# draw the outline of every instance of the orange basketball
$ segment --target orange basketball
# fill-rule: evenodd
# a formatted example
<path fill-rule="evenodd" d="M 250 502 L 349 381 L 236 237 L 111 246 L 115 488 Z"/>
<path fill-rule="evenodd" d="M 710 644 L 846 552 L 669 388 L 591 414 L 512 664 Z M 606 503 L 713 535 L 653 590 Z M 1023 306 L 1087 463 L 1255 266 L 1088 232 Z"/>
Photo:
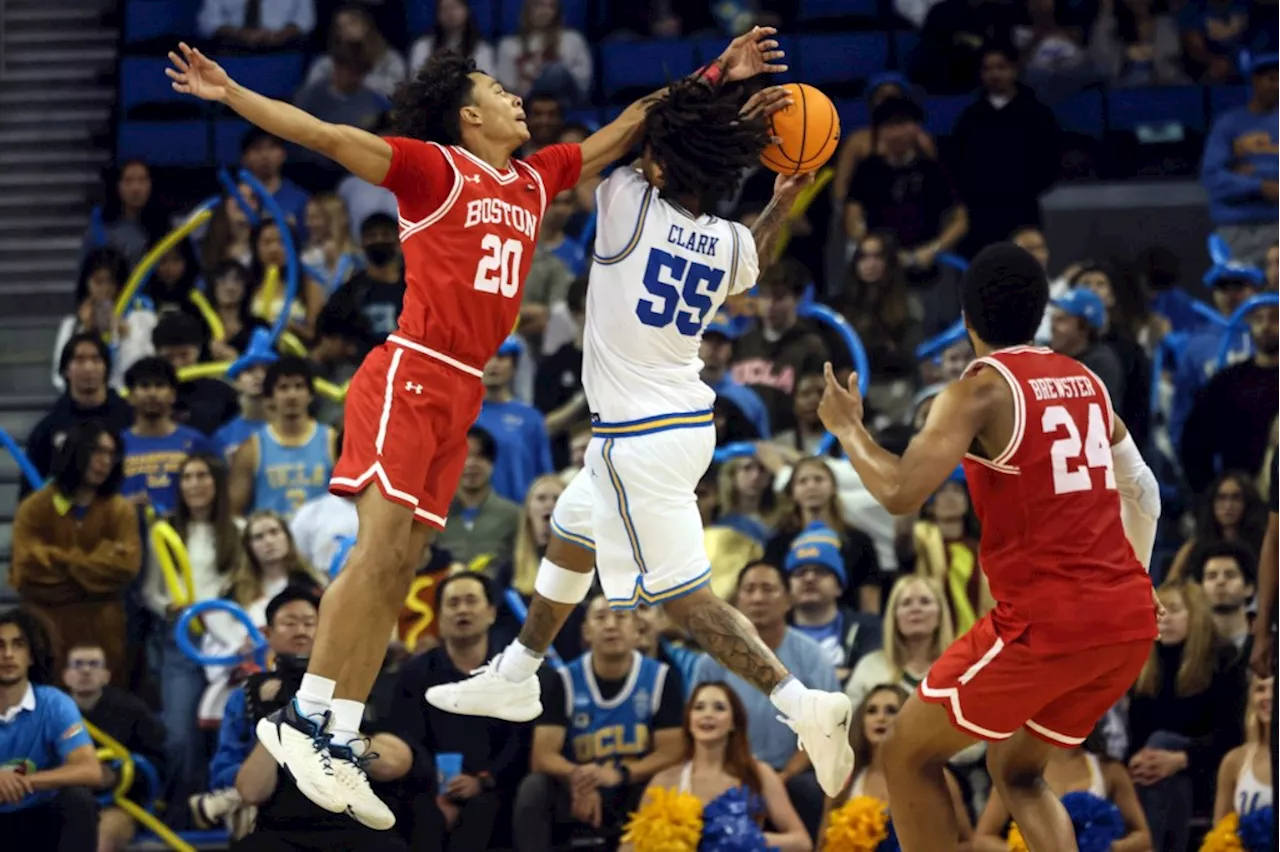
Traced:
<path fill-rule="evenodd" d="M 836 151 L 840 136 L 839 118 L 833 103 L 825 94 L 811 85 L 800 83 L 789 83 L 784 85 L 789 91 L 794 103 L 770 117 L 772 135 L 782 140 L 779 144 L 770 146 L 761 154 L 761 160 L 766 167 L 780 174 L 795 175 L 813 171 L 824 165 Z"/>

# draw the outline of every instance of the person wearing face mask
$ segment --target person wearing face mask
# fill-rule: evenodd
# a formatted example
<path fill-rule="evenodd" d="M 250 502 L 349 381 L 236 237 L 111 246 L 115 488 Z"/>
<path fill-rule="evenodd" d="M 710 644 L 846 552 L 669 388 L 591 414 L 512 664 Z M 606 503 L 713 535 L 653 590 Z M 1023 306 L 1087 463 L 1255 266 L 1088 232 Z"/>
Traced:
<path fill-rule="evenodd" d="M 366 268 L 354 275 L 335 292 L 328 307 L 340 313 L 359 313 L 367 320 L 374 342 L 380 342 L 396 329 L 402 307 L 405 289 L 404 265 L 399 242 L 397 221 L 386 213 L 373 213 L 361 223 L 361 242 L 367 263 Z"/>
<path fill-rule="evenodd" d="M 1247 319 L 1255 351 L 1250 359 L 1230 366 L 1215 375 L 1197 395 L 1182 434 L 1181 455 L 1187 483 L 1196 494 L 1202 492 L 1219 470 L 1260 471 L 1274 442 L 1276 412 L 1280 405 L 1277 374 L 1280 367 L 1280 319 L 1276 306 L 1263 306 L 1252 311 Z"/>

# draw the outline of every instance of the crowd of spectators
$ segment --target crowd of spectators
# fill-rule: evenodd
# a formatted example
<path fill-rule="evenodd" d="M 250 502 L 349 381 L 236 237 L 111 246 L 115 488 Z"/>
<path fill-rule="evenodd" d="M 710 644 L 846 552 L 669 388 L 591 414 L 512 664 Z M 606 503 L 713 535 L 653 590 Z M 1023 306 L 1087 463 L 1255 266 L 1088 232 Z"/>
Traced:
<path fill-rule="evenodd" d="M 595 210 L 590 184 L 550 200 L 516 330 L 484 369 L 485 399 L 445 531 L 425 553 L 369 706 L 370 776 L 400 816 L 396 831 L 379 833 L 311 806 L 254 740 L 253 725 L 297 691 L 325 587 L 357 533 L 354 506 L 326 490 L 342 441 L 340 389 L 369 350 L 395 328 L 405 283 L 394 197 L 255 130 L 243 138 L 241 163 L 271 195 L 229 186 L 207 226 L 166 253 L 123 312 L 115 308 L 131 269 L 174 223 L 147 162 L 121 162 L 109 181 L 102 220 L 87 233 L 74 304 L 55 342 L 53 381 L 61 396 L 27 441 L 30 460 L 49 483 L 25 496 L 14 523 L 11 581 L 23 608 L 0 618 L 0 826 L 60 840 L 39 848 L 84 849 L 94 804 L 79 789 L 110 790 L 117 777 L 87 765 L 82 718 L 155 765 L 164 789 L 131 792 L 165 801 L 164 820 L 177 828 L 226 826 L 241 849 L 552 849 L 567 841 L 615 846 L 646 785 L 680 789 L 708 803 L 741 784 L 760 796 L 768 845 L 798 852 L 818 843 L 825 805 L 806 756 L 766 699 L 675 631 L 658 608 L 616 613 L 597 595 L 576 612 L 543 673 L 544 716 L 528 726 L 453 716 L 425 706 L 426 687 L 464 678 L 512 638 L 548 540 L 552 508 L 590 441 L 590 416 L 581 383 L 584 309 Z M 1047 779 L 1057 793 L 1085 788 L 1118 804 L 1127 826 L 1126 850 L 1184 850 L 1211 820 L 1271 804 L 1273 780 L 1265 754 L 1274 685 L 1247 676 L 1262 533 L 1275 506 L 1278 323 L 1275 305 L 1255 309 L 1233 336 L 1191 304 L 1205 270 L 1178 268 L 1159 244 L 1119 257 L 1050 257 L 1038 199 L 1065 175 L 1059 127 L 1041 94 L 1061 85 L 1249 81 L 1249 104 L 1220 116 L 1204 147 L 1202 179 L 1228 256 L 1206 274 L 1211 312 L 1227 318 L 1255 294 L 1277 291 L 1277 61 L 1259 34 L 1276 32 L 1275 3 L 1224 0 L 1002 3 L 973 0 L 893 0 L 893 12 L 920 31 L 923 46 L 907 77 L 886 74 L 866 87 L 871 126 L 847 128 L 829 184 L 792 217 L 786 257 L 763 275 L 748 313 L 715 316 L 702 337 L 703 379 L 716 390 L 717 443 L 754 447 L 709 469 L 697 490 L 715 591 L 733 602 L 806 687 L 846 690 L 857 707 L 855 795 L 887 796 L 877 750 L 903 701 L 953 639 L 993 606 L 978 554 L 981 531 L 959 470 L 916 516 L 892 517 L 868 495 L 848 461 L 826 446 L 817 413 L 823 362 L 853 366 L 842 340 L 802 309 L 816 298 L 856 328 L 871 359 L 867 415 L 885 445 L 902 449 L 944 384 L 962 376 L 973 353 L 962 338 L 920 359 L 916 349 L 959 317 L 954 273 L 942 260 L 1010 238 L 1041 260 L 1054 290 L 1038 341 L 1093 368 L 1161 479 L 1165 508 L 1152 575 L 1169 613 L 1143 676 L 1085 747 L 1056 755 Z M 516 32 L 489 44 L 464 0 L 438 0 L 433 32 L 406 35 L 390 3 L 356 3 L 318 12 L 311 0 L 203 0 L 198 36 L 229 51 L 320 44 L 296 103 L 325 119 L 381 130 L 390 92 L 436 49 L 459 49 L 526 100 L 531 150 L 592 132 L 569 117 L 593 96 L 592 40 L 711 33 L 749 18 L 789 23 L 785 3 L 610 3 L 599 34 L 568 29 L 558 0 L 525 0 Z M 989 790 L 980 746 L 957 755 L 952 780 L 963 837 L 973 850 L 1003 848 L 1009 813 Z M 173 627 L 191 603 L 222 598 L 238 603 L 267 638 L 267 666 L 255 660 L 248 630 L 221 612 L 203 616 L 190 638 L 207 655 L 243 655 L 240 665 L 201 666 L 187 657 Z M 191 369 L 244 356 L 254 333 L 284 317 L 292 352 L 246 366 L 231 380 Z M 945 146 L 925 131 L 918 92 L 966 92 L 978 88 Z M 164 519 L 186 546 L 193 583 L 188 595 L 166 582 L 155 524 Z M 767 200 L 772 174 L 757 169 L 722 214 L 750 222 Z M 135 827 L 119 807 L 101 807 L 97 849 L 124 849 Z M 282 298 L 289 238 L 303 267 L 295 301 Z M 19 773 L 4 772 L 10 754 L 33 755 Z"/>

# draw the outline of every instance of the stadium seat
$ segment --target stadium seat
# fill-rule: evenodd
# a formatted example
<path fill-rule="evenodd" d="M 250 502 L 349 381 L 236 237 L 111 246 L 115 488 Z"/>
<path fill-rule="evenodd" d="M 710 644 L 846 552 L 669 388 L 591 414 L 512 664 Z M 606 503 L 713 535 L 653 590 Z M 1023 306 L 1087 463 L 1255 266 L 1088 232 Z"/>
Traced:
<path fill-rule="evenodd" d="M 888 66 L 888 41 L 882 32 L 801 36 L 798 40 L 798 78 L 824 89 L 828 93 L 852 94 L 860 92 L 862 83 L 867 79 L 886 70 Z M 792 63 L 794 69 L 797 63 Z"/>
<path fill-rule="evenodd" d="M 935 137 L 942 137 L 950 135 L 963 110 L 975 101 L 975 96 L 971 94 L 966 95 L 930 97 L 926 101 L 923 106 L 925 114 L 925 129 Z"/>
<path fill-rule="evenodd" d="M 303 81 L 304 57 L 303 53 L 279 53 L 277 54 L 220 56 L 216 59 L 231 77 L 267 97 L 291 101 Z"/>
<path fill-rule="evenodd" d="M 1063 131 L 1101 139 L 1105 130 L 1105 122 L 1102 91 L 1095 89 L 1089 89 L 1077 93 L 1053 107 L 1054 114 Z"/>
<path fill-rule="evenodd" d="M 870 109 L 865 99 L 839 99 L 834 102 L 840 122 L 841 138 L 846 138 L 853 132 L 870 124 Z"/>
<path fill-rule="evenodd" d="M 431 32 L 435 25 L 436 0 L 415 0 L 406 4 L 406 20 L 410 42 L 420 36 Z M 468 4 L 472 17 L 483 37 L 488 40 L 494 35 L 498 16 L 496 7 L 499 0 L 469 0 Z"/>
<path fill-rule="evenodd" d="M 804 24 L 826 19 L 851 17 L 862 18 L 877 18 L 879 13 L 877 0 L 799 0 L 798 21 Z"/>
<path fill-rule="evenodd" d="M 123 114 L 127 115 L 129 111 L 143 104 L 172 103 L 189 101 L 190 97 L 174 91 L 165 70 L 169 65 L 168 60 L 162 57 L 127 56 L 121 59 L 119 83 L 120 99 L 119 105 Z"/>
<path fill-rule="evenodd" d="M 517 33 L 524 4 L 523 0 L 492 0 L 493 5 L 500 5 L 500 12 L 497 16 L 498 36 Z M 561 0 L 560 5 L 562 9 L 564 25 L 585 33 L 588 22 L 588 0 Z M 473 14 L 476 5 L 472 4 Z"/>
<path fill-rule="evenodd" d="M 126 45 L 135 45 L 146 42 L 164 40 L 176 36 L 188 36 L 195 31 L 199 4 L 183 0 L 125 0 L 123 15 L 123 37 Z"/>
<path fill-rule="evenodd" d="M 190 121 L 122 121 L 119 126 L 117 140 L 117 160 L 140 159 L 153 166 L 206 167 L 209 163 L 209 125 L 205 120 Z"/>
<path fill-rule="evenodd" d="M 905 70 L 909 65 L 911 59 L 920 42 L 920 34 L 914 30 L 902 30 L 892 33 L 894 67 L 900 70 Z"/>
<path fill-rule="evenodd" d="M 637 94 L 642 90 L 653 90 L 689 73 L 696 67 L 693 42 L 681 40 L 653 40 L 642 42 L 619 42 L 606 44 L 600 53 L 602 90 L 606 98 L 615 99 L 622 94 Z"/>
<path fill-rule="evenodd" d="M 1209 88 L 1210 104 L 1209 109 L 1211 118 L 1215 119 L 1223 112 L 1245 105 L 1249 98 L 1249 86 L 1211 86 Z"/>
<path fill-rule="evenodd" d="M 1205 127 L 1205 109 L 1203 88 L 1196 86 L 1166 86 L 1162 87 L 1114 89 L 1108 93 L 1108 107 L 1109 125 L 1112 130 L 1133 130 L 1142 125 L 1178 124 L 1187 130 L 1203 131 Z"/>
<path fill-rule="evenodd" d="M 587 108 L 567 110 L 564 115 L 564 120 L 565 124 L 581 124 L 593 130 L 597 129 L 601 126 L 600 117 L 600 111 L 592 106 Z"/>
<path fill-rule="evenodd" d="M 238 118 L 220 118 L 213 123 L 213 156 L 216 164 L 220 166 L 234 165 L 240 163 L 241 153 L 241 143 L 244 136 L 251 126 L 248 122 Z"/>

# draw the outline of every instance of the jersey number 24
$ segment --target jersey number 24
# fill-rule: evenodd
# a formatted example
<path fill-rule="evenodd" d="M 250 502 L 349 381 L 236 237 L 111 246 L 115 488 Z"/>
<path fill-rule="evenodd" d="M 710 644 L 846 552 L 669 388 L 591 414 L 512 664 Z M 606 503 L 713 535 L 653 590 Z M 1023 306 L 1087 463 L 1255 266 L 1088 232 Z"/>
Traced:
<path fill-rule="evenodd" d="M 674 323 L 680 333 L 687 336 L 697 335 L 710 317 L 713 305 L 712 295 L 722 287 L 724 272 L 659 249 L 651 249 L 643 279 L 648 296 L 641 298 L 636 307 L 636 314 L 642 323 L 655 328 L 664 328 Z"/>
<path fill-rule="evenodd" d="M 1113 491 L 1116 487 L 1110 438 L 1101 406 L 1095 402 L 1088 405 L 1088 421 L 1083 442 L 1078 425 L 1066 407 L 1061 405 L 1048 405 L 1042 412 L 1041 425 L 1045 434 L 1062 436 L 1053 442 L 1050 449 L 1055 494 L 1065 494 L 1091 490 L 1095 486 L 1089 469 L 1102 469 L 1104 473 L 1104 487 Z"/>

